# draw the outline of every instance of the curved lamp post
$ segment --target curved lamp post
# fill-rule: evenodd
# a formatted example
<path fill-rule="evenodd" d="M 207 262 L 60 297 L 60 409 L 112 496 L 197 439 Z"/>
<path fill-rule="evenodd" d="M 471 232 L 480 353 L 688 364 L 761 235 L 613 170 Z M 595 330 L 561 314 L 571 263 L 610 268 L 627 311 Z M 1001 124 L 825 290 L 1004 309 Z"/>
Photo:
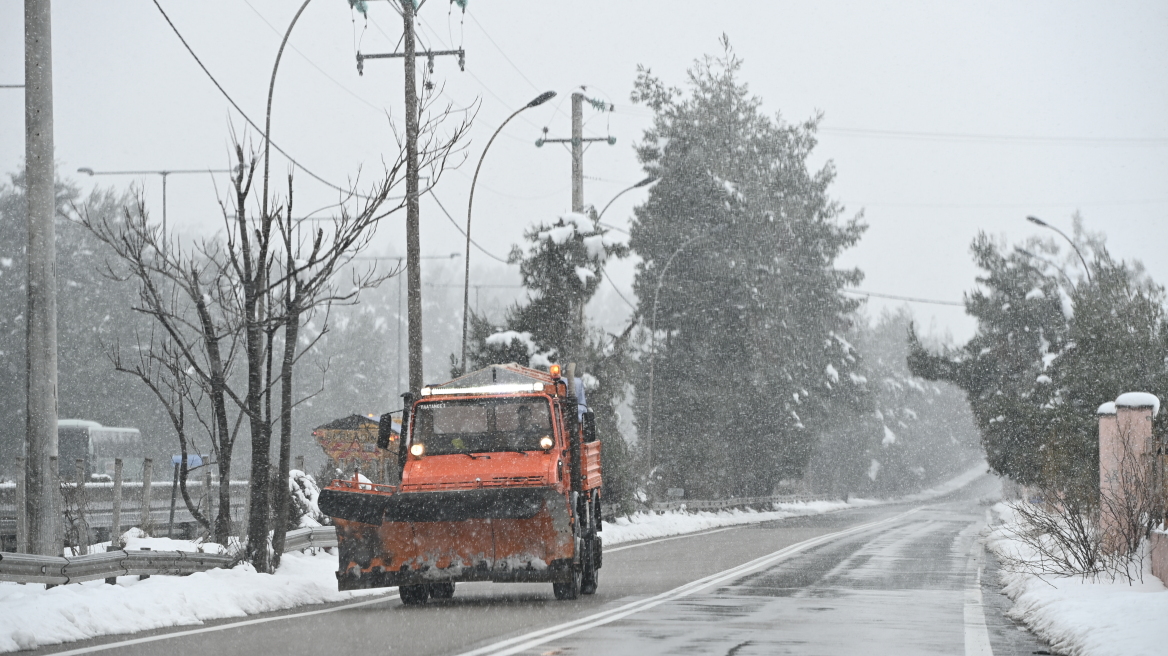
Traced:
<path fill-rule="evenodd" d="M 268 206 L 269 165 L 270 157 L 270 137 L 271 111 L 277 72 L 286 45 L 294 27 L 311 0 L 304 0 L 291 21 L 282 39 L 272 70 L 267 97 L 264 136 L 264 156 L 263 191 L 261 216 L 266 218 Z"/>
<path fill-rule="evenodd" d="M 652 454 L 652 443 L 654 412 L 654 379 L 656 344 L 656 323 L 659 294 L 664 281 L 664 277 L 677 255 L 693 243 L 725 230 L 726 224 L 716 226 L 705 232 L 691 238 L 676 249 L 670 256 L 659 274 L 654 296 L 651 326 L 651 347 L 648 403 L 649 412 L 646 442 L 648 469 L 651 474 L 653 465 Z"/>
<path fill-rule="evenodd" d="M 1090 271 L 1088 266 L 1084 257 L 1074 242 L 1062 231 L 1056 227 L 1034 216 L 1027 216 L 1026 219 L 1030 222 L 1041 227 L 1048 228 L 1056 232 L 1060 235 L 1067 241 L 1078 256 L 1083 265 L 1089 283 L 1092 282 Z"/>
<path fill-rule="evenodd" d="M 600 219 L 616 199 L 629 191 L 646 186 L 655 182 L 659 179 L 658 176 L 650 175 L 637 183 L 617 193 L 605 206 L 598 215 L 597 219 L 598 223 Z"/>
<path fill-rule="evenodd" d="M 460 369 L 464 374 L 466 369 L 467 339 L 469 298 L 469 259 L 471 243 L 471 221 L 474 190 L 480 170 L 486 154 L 496 137 L 511 119 L 527 109 L 535 107 L 544 103 L 556 96 L 556 91 L 546 91 L 508 116 L 496 130 L 487 143 L 481 155 L 473 177 L 469 195 L 467 215 L 465 261 L 463 319 L 461 357 Z"/>

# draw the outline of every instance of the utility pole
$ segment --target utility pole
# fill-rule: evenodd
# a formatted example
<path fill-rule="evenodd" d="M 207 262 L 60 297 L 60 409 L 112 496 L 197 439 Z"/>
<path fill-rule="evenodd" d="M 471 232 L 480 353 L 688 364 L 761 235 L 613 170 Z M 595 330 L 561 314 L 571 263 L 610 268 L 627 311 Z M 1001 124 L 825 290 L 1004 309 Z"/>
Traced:
<path fill-rule="evenodd" d="M 418 114 L 415 69 L 414 0 L 401 0 L 404 34 L 404 54 L 407 168 L 407 269 L 409 368 L 409 391 L 417 394 L 423 385 L 423 349 L 420 259 L 420 216 L 417 151 L 418 127 Z"/>
<path fill-rule="evenodd" d="M 582 106 L 584 95 L 576 91 L 571 97 L 572 105 L 571 109 L 572 129 L 571 145 L 572 167 L 572 200 L 571 207 L 573 212 L 582 213 L 584 207 L 583 198 L 583 129 Z"/>
<path fill-rule="evenodd" d="M 359 74 L 363 74 L 364 60 L 369 59 L 394 58 L 401 57 L 404 61 L 406 124 L 406 195 L 407 199 L 406 238 L 408 348 L 409 390 L 417 394 L 423 385 L 423 350 L 420 254 L 420 217 L 418 155 L 417 145 L 419 129 L 418 98 L 416 88 L 416 50 L 414 28 L 415 7 L 412 0 L 400 0 L 403 23 L 403 53 L 369 54 L 356 53 Z M 465 64 L 465 53 L 461 48 L 457 50 L 437 51 L 424 51 L 432 72 L 434 56 L 442 55 L 458 55 L 461 69 Z"/>
<path fill-rule="evenodd" d="M 571 147 L 572 169 L 572 187 L 571 210 L 576 213 L 583 213 L 584 209 L 583 190 L 583 157 L 586 143 L 603 141 L 611 145 L 615 145 L 615 138 L 611 136 L 600 138 L 584 138 L 583 133 L 583 103 L 587 100 L 595 106 L 599 104 L 586 98 L 583 93 L 577 91 L 572 94 L 571 99 L 572 103 L 571 114 L 572 123 L 570 139 L 552 139 L 546 138 L 547 129 L 544 127 L 545 137 L 536 141 L 536 146 L 540 147 L 545 143 L 570 143 Z M 578 327 L 582 334 L 584 330 L 584 306 L 582 302 L 574 311 Z M 561 354 L 571 358 L 573 354 Z"/>
<path fill-rule="evenodd" d="M 571 138 L 547 138 L 545 129 L 545 137 L 536 141 L 536 146 L 540 147 L 547 143 L 567 143 L 571 144 L 572 170 L 572 199 L 571 207 L 573 212 L 582 213 L 584 209 L 583 192 L 583 158 L 586 142 L 606 142 L 610 145 L 614 145 L 616 141 L 614 137 L 610 136 L 601 138 L 584 138 L 583 133 L 583 103 L 587 100 L 594 102 L 585 97 L 583 93 L 575 92 L 571 96 L 572 104 L 571 117 L 572 121 Z"/>
<path fill-rule="evenodd" d="M 57 427 L 57 337 L 54 216 L 55 212 L 51 24 L 50 0 L 25 0 L 25 73 L 26 189 L 28 233 L 28 301 L 26 325 L 27 355 L 26 408 L 26 505 L 29 551 L 34 554 L 59 556 L 63 545 L 63 527 L 56 473 L 52 468 L 58 454 Z"/>

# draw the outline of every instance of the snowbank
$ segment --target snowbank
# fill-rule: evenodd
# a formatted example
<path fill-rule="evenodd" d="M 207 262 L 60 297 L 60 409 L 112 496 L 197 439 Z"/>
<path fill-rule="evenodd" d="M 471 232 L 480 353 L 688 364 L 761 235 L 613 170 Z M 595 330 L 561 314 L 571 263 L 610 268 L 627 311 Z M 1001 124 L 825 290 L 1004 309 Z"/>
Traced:
<path fill-rule="evenodd" d="M 1001 579 L 1005 592 L 1015 603 L 1009 614 L 1026 625 L 1033 632 L 1049 642 L 1055 651 L 1073 656 L 1119 656 L 1160 655 L 1168 652 L 1168 592 L 1163 583 L 1152 575 L 1146 561 L 1143 582 L 1112 581 L 1104 579 L 1093 581 L 1075 577 L 1038 576 L 1031 574 L 1002 570 Z M 998 504 L 993 510 L 1005 522 L 993 531 L 987 540 L 987 546 L 998 554 L 1015 557 L 1027 555 L 1022 544 L 1010 537 L 1010 527 L 1014 520 L 1012 511 L 1005 504 Z"/>
<path fill-rule="evenodd" d="M 183 577 L 156 576 L 143 581 L 124 575 L 112 586 L 100 581 L 60 586 L 47 590 L 41 585 L 0 584 L 0 653 L 115 634 L 121 634 L 174 626 L 197 625 L 209 620 L 239 617 L 305 605 L 350 599 L 357 593 L 336 591 L 336 554 L 294 552 L 284 555 L 280 570 L 274 575 L 257 574 L 249 565 L 241 565 L 229 570 L 218 569 Z M 151 539 L 154 548 L 179 548 L 177 540 Z M 185 550 L 193 550 L 193 545 L 188 543 Z"/>
<path fill-rule="evenodd" d="M 602 537 L 606 547 L 628 542 L 697 532 L 714 528 L 779 520 L 790 516 L 816 514 L 876 503 L 872 501 L 855 499 L 848 502 L 840 501 L 822 501 L 788 504 L 775 504 L 775 510 L 769 511 L 742 510 L 736 509 L 713 512 L 689 512 L 682 510 L 654 513 L 641 512 L 625 517 L 618 517 L 612 522 L 604 522 Z"/>

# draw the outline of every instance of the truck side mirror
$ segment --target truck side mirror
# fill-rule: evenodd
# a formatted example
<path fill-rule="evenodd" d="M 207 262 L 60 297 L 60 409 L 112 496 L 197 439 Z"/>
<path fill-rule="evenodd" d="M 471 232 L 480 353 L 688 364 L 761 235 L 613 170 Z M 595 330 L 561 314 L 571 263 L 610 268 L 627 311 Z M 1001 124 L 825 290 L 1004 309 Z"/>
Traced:
<path fill-rule="evenodd" d="M 593 442 L 597 440 L 597 437 L 595 421 L 595 416 L 592 411 L 588 411 L 583 414 L 583 420 L 584 442 Z"/>
<path fill-rule="evenodd" d="M 377 443 L 378 449 L 388 449 L 391 440 L 392 430 L 391 413 L 387 413 L 380 416 Z"/>

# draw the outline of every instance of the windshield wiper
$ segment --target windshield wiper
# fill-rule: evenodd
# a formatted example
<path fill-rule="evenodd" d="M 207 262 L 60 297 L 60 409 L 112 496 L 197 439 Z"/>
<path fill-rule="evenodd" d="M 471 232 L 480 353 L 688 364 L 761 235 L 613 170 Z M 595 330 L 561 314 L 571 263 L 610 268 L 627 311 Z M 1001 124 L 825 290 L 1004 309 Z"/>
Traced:
<path fill-rule="evenodd" d="M 483 458 L 490 459 L 490 455 L 476 455 L 473 453 L 466 450 L 461 450 L 454 452 L 460 454 L 465 455 L 473 459 L 478 459 Z"/>

